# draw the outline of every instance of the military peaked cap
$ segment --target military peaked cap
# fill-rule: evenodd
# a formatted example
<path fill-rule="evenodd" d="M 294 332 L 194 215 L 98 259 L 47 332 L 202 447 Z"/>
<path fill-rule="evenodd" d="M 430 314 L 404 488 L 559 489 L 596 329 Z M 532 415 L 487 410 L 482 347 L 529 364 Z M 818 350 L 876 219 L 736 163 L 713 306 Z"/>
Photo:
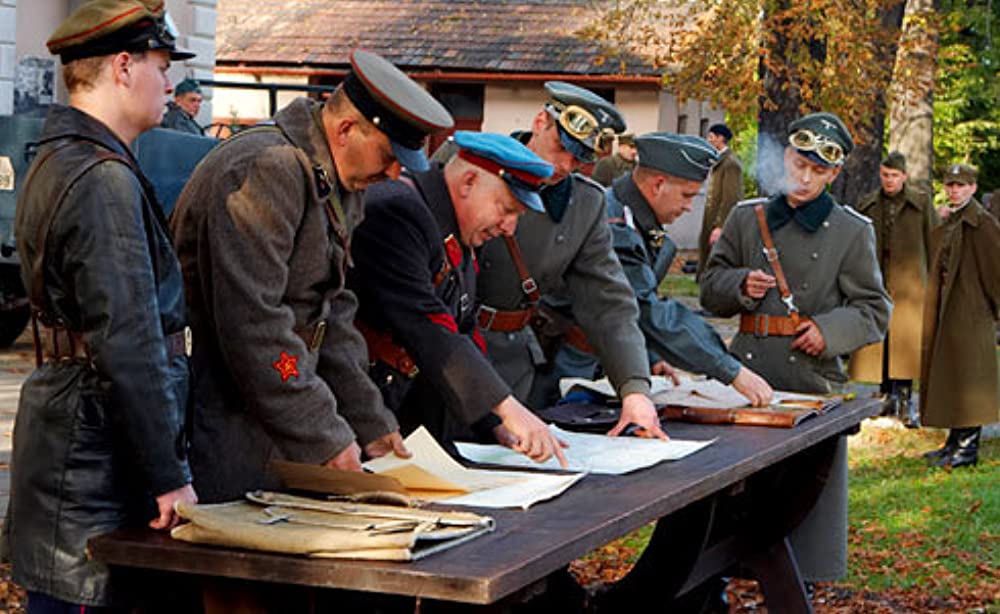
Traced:
<path fill-rule="evenodd" d="M 501 134 L 458 131 L 452 138 L 459 148 L 458 157 L 502 178 L 513 195 L 528 208 L 538 212 L 545 211 L 539 192 L 544 183 L 554 172 L 554 167 L 515 139 Z"/>
<path fill-rule="evenodd" d="M 830 112 L 817 112 L 805 116 L 794 121 L 789 124 L 790 143 L 801 153 L 814 161 L 827 166 L 833 166 L 842 164 L 844 159 L 854 147 L 853 137 L 840 118 Z M 809 148 L 797 146 L 794 142 L 795 133 L 800 131 L 808 131 L 840 148 L 842 152 L 839 162 L 833 162 L 822 154 L 818 146 Z"/>
<path fill-rule="evenodd" d="M 608 137 L 625 131 L 626 123 L 620 111 L 611 103 L 589 90 L 562 81 L 548 81 L 543 85 L 550 97 L 545 107 L 556 121 L 561 142 L 565 149 L 582 162 L 587 163 L 595 162 L 599 154 L 609 148 L 612 141 Z"/>
<path fill-rule="evenodd" d="M 631 133 L 625 133 L 617 136 L 617 140 L 619 145 L 624 145 L 635 146 L 635 135 Z"/>
<path fill-rule="evenodd" d="M 703 182 L 718 158 L 718 152 L 706 141 L 699 137 L 662 132 L 655 132 L 639 136 L 636 140 L 638 165 L 656 170 L 672 176 L 693 181 Z"/>
<path fill-rule="evenodd" d="M 51 54 L 59 55 L 63 64 L 76 60 L 126 51 L 137 52 L 160 49 L 169 51 L 171 60 L 183 60 L 195 57 L 193 53 L 178 49 L 176 45 L 177 33 L 164 9 L 164 0 L 90 0 L 83 4 L 60 25 L 46 43 Z"/>
<path fill-rule="evenodd" d="M 955 183 L 964 184 L 971 184 L 976 182 L 978 177 L 978 169 L 967 164 L 957 163 L 949 166 L 943 178 L 944 185 Z"/>
<path fill-rule="evenodd" d="M 896 151 L 892 151 L 881 161 L 881 166 L 891 169 L 901 171 L 905 173 L 907 170 L 907 164 L 906 157 L 900 152 Z"/>
<path fill-rule="evenodd" d="M 388 136 L 394 153 L 401 164 L 412 171 L 427 171 L 428 163 L 423 148 L 429 133 L 444 131 L 452 128 L 454 124 L 451 114 L 424 89 L 389 62 L 374 53 L 363 50 L 354 50 L 350 56 L 351 70 L 343 81 L 344 92 L 361 114 Z"/>
<path fill-rule="evenodd" d="M 190 78 L 186 78 L 177 84 L 174 89 L 175 96 L 179 96 L 185 94 L 194 92 L 201 93 L 201 89 L 197 81 Z"/>

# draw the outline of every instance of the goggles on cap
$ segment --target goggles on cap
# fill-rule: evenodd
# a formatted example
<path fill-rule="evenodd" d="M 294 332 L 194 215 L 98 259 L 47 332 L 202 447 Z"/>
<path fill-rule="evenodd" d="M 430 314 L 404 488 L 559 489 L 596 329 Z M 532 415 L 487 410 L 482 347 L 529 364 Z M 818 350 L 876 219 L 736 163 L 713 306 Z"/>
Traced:
<path fill-rule="evenodd" d="M 589 159 L 596 159 L 596 154 L 609 147 L 614 138 L 614 131 L 609 128 L 601 128 L 600 123 L 592 112 L 583 107 L 576 105 L 564 105 L 556 101 L 550 101 L 547 105 L 550 113 L 555 117 L 560 128 L 569 136 L 587 146 L 592 151 L 586 152 L 585 157 Z"/>
<path fill-rule="evenodd" d="M 789 137 L 789 144 L 799 150 L 813 152 L 824 162 L 831 165 L 839 165 L 843 163 L 845 156 L 843 149 L 840 145 L 828 137 L 805 128 L 794 131 Z"/>

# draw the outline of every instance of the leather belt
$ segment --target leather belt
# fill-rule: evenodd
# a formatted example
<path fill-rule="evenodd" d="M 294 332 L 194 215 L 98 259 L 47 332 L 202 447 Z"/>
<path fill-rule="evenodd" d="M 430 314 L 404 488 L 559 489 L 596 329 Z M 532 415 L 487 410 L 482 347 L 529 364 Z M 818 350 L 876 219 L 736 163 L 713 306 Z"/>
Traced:
<path fill-rule="evenodd" d="M 800 316 L 796 318 L 788 316 L 748 313 L 743 313 L 740 317 L 739 332 L 751 334 L 758 337 L 777 336 L 795 336 L 798 325 L 810 319 Z"/>
<path fill-rule="evenodd" d="M 32 316 L 32 328 L 36 357 L 36 366 L 40 367 L 47 362 L 71 362 L 75 361 L 90 362 L 92 357 L 82 334 L 68 329 L 62 326 L 50 326 L 40 323 L 36 318 Z M 192 336 L 190 327 L 186 327 L 182 330 L 164 336 L 164 343 L 168 358 L 173 358 L 179 356 L 190 356 L 192 348 Z"/>
<path fill-rule="evenodd" d="M 501 311 L 483 304 L 479 309 L 477 315 L 477 324 L 480 329 L 489 331 L 512 332 L 521 330 L 529 324 L 535 312 L 533 307 L 519 310 Z"/>
<path fill-rule="evenodd" d="M 580 326 L 572 326 L 565 331 L 563 339 L 565 343 L 585 353 L 592 354 L 596 354 L 595 349 L 589 343 L 584 332 Z"/>
<path fill-rule="evenodd" d="M 369 361 L 373 364 L 377 361 L 382 362 L 398 372 L 411 379 L 419 375 L 419 369 L 404 347 L 394 342 L 390 333 L 386 331 L 376 331 L 361 320 L 355 320 L 355 325 L 365 339 L 368 351 Z"/>

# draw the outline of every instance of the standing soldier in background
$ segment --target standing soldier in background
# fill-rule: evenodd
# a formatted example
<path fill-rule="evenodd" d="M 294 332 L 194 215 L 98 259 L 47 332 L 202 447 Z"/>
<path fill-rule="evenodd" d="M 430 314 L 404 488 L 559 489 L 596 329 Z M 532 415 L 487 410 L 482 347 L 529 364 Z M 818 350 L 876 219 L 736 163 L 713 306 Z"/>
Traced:
<path fill-rule="evenodd" d="M 931 232 L 939 220 L 930 196 L 907 184 L 906 159 L 900 152 L 891 152 L 881 163 L 879 174 L 881 188 L 865 196 L 857 206 L 858 211 L 871 219 L 876 238 L 876 252 L 885 285 L 894 304 L 888 332 L 883 342 L 863 347 L 850 358 L 850 379 L 881 383 L 881 394 L 887 394 L 891 405 L 886 409 L 910 427 L 919 427 L 919 415 L 911 398 L 912 381 L 920 376 L 920 344 L 925 294 L 932 255 Z"/>
<path fill-rule="evenodd" d="M 760 206 L 752 202 L 736 207 L 727 220 L 701 281 L 701 302 L 709 311 L 727 317 L 740 314 L 740 328 L 729 348 L 749 367 L 763 376 L 774 389 L 823 394 L 840 391 L 847 380 L 840 357 L 884 337 L 892 305 L 882 283 L 875 251 L 875 235 L 868 219 L 836 203 L 826 188 L 838 175 L 854 141 L 839 117 L 820 111 L 790 123 L 789 143 L 783 152 L 783 191 Z M 812 511 L 789 536 L 805 580 L 812 581 L 836 580 L 846 574 L 847 548 L 847 446 L 842 436 L 838 441 L 829 477 Z"/>
<path fill-rule="evenodd" d="M 247 490 L 278 487 L 281 483 L 268 466 L 274 458 L 360 471 L 361 446 L 371 456 L 404 451 L 395 419 L 368 376 L 365 342 L 354 326 L 356 295 L 344 288 L 351 234 L 363 217 L 363 189 L 376 182 L 399 175 L 401 163 L 411 169 L 427 168 L 422 148 L 429 132 L 450 128 L 452 117 L 426 91 L 381 57 L 358 49 L 350 55 L 351 71 L 325 104 L 299 97 L 275 115 L 273 123 L 246 130 L 217 146 L 199 165 L 179 198 L 172 222 L 197 340 L 193 356 L 195 401 L 192 461 L 195 483 L 207 502 L 240 498 Z"/>
<path fill-rule="evenodd" d="M 609 433 L 616 435 L 633 422 L 653 435 L 665 438 L 650 397 L 650 375 L 635 297 L 612 249 L 603 189 L 594 182 L 572 171 L 595 160 L 608 136 L 625 130 L 624 118 L 612 104 L 588 90 L 561 82 L 547 82 L 545 86 L 550 98 L 534 118 L 530 130 L 512 135 L 556 169 L 541 193 L 546 213 L 528 212 L 518 225 L 514 242 L 489 241 L 482 249 L 477 292 L 482 304 L 478 313 L 479 326 L 484 332 L 491 362 L 520 400 L 536 411 L 544 408 L 558 393 L 558 380 L 542 347 L 566 342 L 594 348 L 623 404 L 622 419 Z M 447 160 L 456 152 L 453 142 L 437 151 L 435 159 Z M 562 326 L 573 317 L 558 310 L 574 312 L 581 326 Z M 543 312 L 538 309 L 540 296 L 548 303 Z M 548 367 L 549 373 L 538 372 Z"/>
<path fill-rule="evenodd" d="M 935 252 L 924 311 L 923 354 L 920 401 L 922 425 L 949 428 L 949 435 L 943 447 L 923 455 L 938 466 L 954 468 L 977 463 L 982 426 L 999 420 L 998 371 L 994 324 L 1000 302 L 1000 222 L 986 212 L 974 197 L 977 187 L 977 169 L 964 164 L 954 164 L 948 168 L 943 180 L 950 206 L 941 210 L 944 220 L 933 232 Z"/>
<path fill-rule="evenodd" d="M 723 226 L 732 208 L 743 198 L 743 183 L 742 168 L 739 159 L 729 146 L 733 135 L 730 129 L 723 122 L 710 126 L 706 139 L 719 154 L 718 160 L 712 169 L 709 178 L 701 231 L 699 237 L 699 255 L 696 279 L 700 280 L 708 262 L 712 245 L 717 241 Z"/>
<path fill-rule="evenodd" d="M 564 462 L 560 445 L 543 422 L 512 396 L 510 388 L 490 365 L 475 317 L 477 264 L 473 250 L 496 236 L 512 236 L 519 217 L 529 209 L 545 212 L 538 191 L 554 169 L 508 135 L 459 131 L 453 137 L 460 151 L 445 166 L 436 163 L 426 173 L 407 173 L 401 180 L 381 182 L 366 193 L 366 219 L 355 232 L 354 265 L 349 280 L 360 301 L 358 324 L 368 343 L 372 366 L 369 373 L 382 390 L 387 405 L 396 413 L 405 434 L 423 425 L 441 442 L 468 439 L 475 434 L 490 443 L 498 441 L 542 462 L 555 455 Z"/>
<path fill-rule="evenodd" d="M 630 173 L 636 166 L 637 151 L 633 134 L 628 133 L 617 136 L 617 151 L 613 155 L 605 157 L 598 161 L 591 176 L 593 180 L 606 187 L 611 186 L 615 179 Z"/>
<path fill-rule="evenodd" d="M 175 502 L 196 503 L 186 456 L 184 425 L 188 399 L 188 372 L 183 285 L 164 217 L 151 187 L 127 145 L 143 132 L 160 124 L 164 96 L 173 91 L 166 75 L 171 60 L 194 57 L 176 48 L 161 2 L 133 0 L 94 0 L 83 4 L 61 24 L 46 45 L 61 58 L 70 106 L 53 105 L 46 120 L 37 155 L 17 205 L 16 231 L 24 281 L 31 303 L 37 369 L 22 386 L 14 431 L 10 504 L 4 525 L 6 557 L 13 563 L 13 580 L 28 591 L 27 612 L 87 612 L 92 607 L 124 607 L 135 594 L 106 566 L 88 557 L 88 539 L 120 528 L 147 525 L 157 530 L 176 526 Z"/>
<path fill-rule="evenodd" d="M 174 90 L 174 101 L 167 101 L 167 110 L 163 118 L 162 127 L 201 136 L 205 133 L 195 119 L 200 110 L 203 99 L 201 89 L 195 80 L 189 78 L 181 81 Z"/>

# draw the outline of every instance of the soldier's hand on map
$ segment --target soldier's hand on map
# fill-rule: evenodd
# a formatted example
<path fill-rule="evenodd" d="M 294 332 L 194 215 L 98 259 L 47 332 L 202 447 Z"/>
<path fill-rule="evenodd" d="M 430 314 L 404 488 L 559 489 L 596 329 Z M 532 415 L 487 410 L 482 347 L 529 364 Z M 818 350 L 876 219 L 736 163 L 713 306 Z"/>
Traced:
<path fill-rule="evenodd" d="M 754 299 L 762 299 L 769 289 L 776 286 L 776 281 L 775 277 L 766 273 L 759 269 L 756 269 L 749 272 L 743 282 L 742 286 L 742 290 L 744 294 Z"/>
<path fill-rule="evenodd" d="M 826 346 L 824 336 L 814 321 L 810 320 L 803 320 L 796 329 L 796 338 L 791 345 L 791 349 L 797 349 L 811 356 L 818 356 L 823 352 Z"/>
<path fill-rule="evenodd" d="M 499 444 L 509 448 L 514 448 L 517 444 L 519 440 L 509 429 L 502 424 L 492 428 L 492 432 L 495 439 Z"/>
<path fill-rule="evenodd" d="M 773 397 L 773 390 L 769 384 L 760 376 L 746 367 L 741 367 L 736 377 L 731 384 L 739 393 L 748 398 L 753 406 L 760 407 L 769 405 Z"/>
<path fill-rule="evenodd" d="M 157 496 L 156 500 L 159 516 L 149 522 L 149 527 L 156 530 L 168 530 L 173 528 L 180 522 L 180 518 L 176 512 L 175 507 L 175 503 L 180 502 L 195 504 L 198 502 L 197 496 L 191 484 L 188 484 L 179 488 Z"/>
<path fill-rule="evenodd" d="M 361 450 L 357 443 L 352 441 L 346 448 L 324 463 L 324 466 L 333 469 L 348 471 L 355 471 L 359 472 L 363 470 L 360 459 Z"/>
<path fill-rule="evenodd" d="M 544 422 L 512 396 L 507 396 L 493 411 L 500 418 L 504 426 L 513 434 L 517 441 L 511 448 L 542 464 L 554 455 L 562 467 L 568 467 L 568 463 L 561 449 L 569 446 L 554 436 Z"/>
<path fill-rule="evenodd" d="M 651 366 L 651 374 L 657 376 L 669 377 L 675 386 L 680 385 L 680 381 L 675 371 L 666 361 L 660 360 Z"/>
<path fill-rule="evenodd" d="M 401 458 L 409 458 L 413 455 L 407 449 L 399 432 L 394 431 L 370 442 L 364 446 L 364 451 L 369 458 L 378 458 L 387 454 L 392 453 Z"/>
<path fill-rule="evenodd" d="M 622 412 L 618 423 L 606 435 L 614 437 L 622 433 L 630 424 L 634 424 L 641 429 L 642 436 L 650 438 L 657 438 L 665 441 L 669 439 L 668 435 L 662 430 L 656 409 L 649 397 L 640 393 L 632 393 L 626 395 L 622 400 Z"/>

